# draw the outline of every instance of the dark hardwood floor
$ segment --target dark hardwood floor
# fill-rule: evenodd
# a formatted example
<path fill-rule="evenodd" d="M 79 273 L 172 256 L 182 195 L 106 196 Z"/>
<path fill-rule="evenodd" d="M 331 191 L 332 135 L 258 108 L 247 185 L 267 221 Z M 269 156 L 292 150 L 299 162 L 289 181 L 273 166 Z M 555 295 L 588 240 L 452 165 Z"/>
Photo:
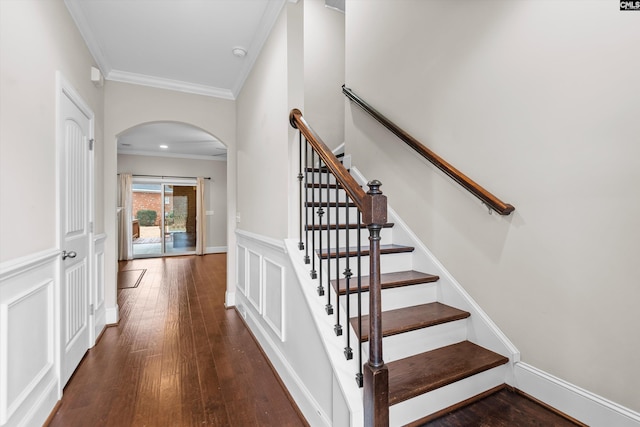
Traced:
<path fill-rule="evenodd" d="M 415 424 L 423 427 L 552 427 L 569 427 L 584 426 L 579 423 L 574 423 L 514 391 L 505 388 L 470 405 L 454 411 L 432 421 L 421 424 Z"/>
<path fill-rule="evenodd" d="M 49 425 L 69 427 L 82 426 L 302 426 L 306 424 L 236 311 L 223 308 L 226 283 L 226 256 L 222 254 L 144 259 L 121 263 L 120 270 L 147 269 L 138 287 L 118 290 L 118 302 L 120 309 L 119 326 L 107 328 L 97 345 L 88 352 L 64 391 L 64 395 Z"/>

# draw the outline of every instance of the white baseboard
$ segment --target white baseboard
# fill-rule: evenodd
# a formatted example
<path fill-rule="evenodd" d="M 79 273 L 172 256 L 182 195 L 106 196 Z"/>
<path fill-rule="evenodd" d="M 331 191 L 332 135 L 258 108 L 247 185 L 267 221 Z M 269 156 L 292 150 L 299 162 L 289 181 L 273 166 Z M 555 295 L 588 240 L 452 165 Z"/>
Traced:
<path fill-rule="evenodd" d="M 225 307 L 227 308 L 234 307 L 236 304 L 236 296 L 235 292 L 231 292 L 227 291 L 225 293 Z"/>
<path fill-rule="evenodd" d="M 636 412 L 567 382 L 522 362 L 518 362 L 514 366 L 515 387 L 531 396 L 588 425 L 595 426 L 640 427 L 640 413 Z"/>
<path fill-rule="evenodd" d="M 31 407 L 23 420 L 18 425 L 28 426 L 35 425 L 43 425 L 56 407 L 57 402 L 61 396 L 58 396 L 58 381 L 55 379 L 49 383 L 46 389 L 46 392 L 41 395 L 35 404 Z M 11 421 L 7 424 L 10 425 Z"/>
<path fill-rule="evenodd" d="M 227 246 L 215 246 L 213 247 L 206 247 L 205 252 L 205 254 L 226 253 L 227 251 Z"/>
<path fill-rule="evenodd" d="M 118 323 L 119 321 L 119 306 L 117 305 L 114 307 L 107 307 L 105 311 L 105 317 L 106 325 L 113 325 Z"/>

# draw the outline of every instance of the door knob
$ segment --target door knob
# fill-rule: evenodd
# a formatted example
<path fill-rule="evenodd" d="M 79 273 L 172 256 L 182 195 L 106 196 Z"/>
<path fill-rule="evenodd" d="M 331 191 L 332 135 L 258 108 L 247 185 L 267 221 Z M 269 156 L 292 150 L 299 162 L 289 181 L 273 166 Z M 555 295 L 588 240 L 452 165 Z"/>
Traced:
<path fill-rule="evenodd" d="M 62 260 L 66 260 L 68 258 L 74 258 L 78 255 L 77 254 L 75 251 L 71 251 L 67 252 L 66 250 L 63 250 L 62 255 Z"/>

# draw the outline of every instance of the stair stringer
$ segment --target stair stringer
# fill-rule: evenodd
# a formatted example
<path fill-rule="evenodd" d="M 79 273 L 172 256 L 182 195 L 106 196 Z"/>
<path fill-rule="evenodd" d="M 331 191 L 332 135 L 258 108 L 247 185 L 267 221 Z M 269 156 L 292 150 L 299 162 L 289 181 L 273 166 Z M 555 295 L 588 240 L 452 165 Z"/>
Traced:
<path fill-rule="evenodd" d="M 289 255 L 298 283 L 307 303 L 318 333 L 325 347 L 326 354 L 333 368 L 333 373 L 349 413 L 350 426 L 364 426 L 363 392 L 356 383 L 355 376 L 359 369 L 356 356 L 349 361 L 343 355 L 344 345 L 344 337 L 335 335 L 333 329 L 336 317 L 327 315 L 325 311 L 326 297 L 317 295 L 318 279 L 311 279 L 309 275 L 309 266 L 302 261 L 301 251 L 297 247 L 298 242 L 294 239 L 285 239 L 286 250 Z M 352 343 L 357 341 L 352 328 L 346 328 L 347 333 L 351 334 Z M 318 265 L 322 268 L 317 258 Z"/>
<path fill-rule="evenodd" d="M 387 221 L 395 224 L 393 228 L 393 240 L 394 244 L 406 245 L 415 247 L 412 257 L 413 269 L 437 275 L 441 278 L 437 283 L 438 291 L 438 301 L 468 312 L 472 315 L 467 320 L 467 339 L 472 342 L 509 358 L 509 367 L 506 371 L 505 382 L 510 385 L 514 385 L 513 366 L 520 361 L 520 353 L 515 346 L 455 279 L 426 246 L 412 231 L 394 210 L 388 205 Z M 359 184 L 366 185 L 367 181 L 356 167 L 351 166 L 351 174 Z"/>

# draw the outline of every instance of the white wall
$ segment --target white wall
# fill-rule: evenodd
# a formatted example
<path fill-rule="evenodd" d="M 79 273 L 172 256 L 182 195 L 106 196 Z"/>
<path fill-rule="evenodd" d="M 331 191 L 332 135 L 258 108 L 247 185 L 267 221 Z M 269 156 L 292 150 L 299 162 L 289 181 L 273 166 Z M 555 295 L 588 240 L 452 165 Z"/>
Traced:
<path fill-rule="evenodd" d="M 288 11 L 302 8 L 302 2 L 296 5 L 287 4 L 280 15 L 237 99 L 237 128 L 238 190 L 237 210 L 240 217 L 238 228 L 274 238 L 283 238 L 287 236 L 289 218 L 282 208 L 288 206 L 288 190 L 291 179 L 289 168 L 289 132 L 288 115 L 289 111 L 288 52 Z"/>
<path fill-rule="evenodd" d="M 0 243 L 0 262 L 26 256 L 56 246 L 56 71 L 61 71 L 95 113 L 96 165 L 102 162 L 103 131 L 103 90 L 93 86 L 90 80 L 90 68 L 94 62 L 62 0 L 40 1 L 36 0 L 0 1 Z M 96 190 L 96 211 L 101 212 L 102 177 L 97 175 Z M 102 218 L 96 218 L 95 232 L 100 233 L 104 228 Z"/>
<path fill-rule="evenodd" d="M 619 11 L 615 1 L 408 1 L 348 1 L 346 22 L 347 86 L 475 180 L 517 208 L 510 217 L 489 216 L 477 200 L 407 149 L 355 107 L 347 107 L 347 151 L 354 154 L 354 163 L 369 178 L 379 178 L 392 206 L 462 284 L 521 351 L 522 361 L 637 411 L 640 404 L 637 326 L 640 322 L 637 258 L 640 253 L 640 200 L 636 184 L 640 181 L 640 120 L 640 62 L 635 41 L 640 40 L 640 22 L 637 13 Z"/>
<path fill-rule="evenodd" d="M 200 128 L 213 135 L 225 144 L 228 150 L 227 177 L 227 216 L 235 216 L 236 173 L 235 166 L 235 125 L 236 119 L 235 102 L 216 98 L 129 84 L 107 81 L 105 85 L 105 152 L 104 171 L 105 189 L 104 202 L 105 228 L 108 236 L 116 236 L 117 153 L 116 144 L 118 135 L 139 124 L 161 121 L 174 121 L 186 123 Z M 113 312 L 117 311 L 116 294 L 117 238 L 108 239 L 105 250 L 105 280 L 106 286 L 105 295 L 107 307 Z M 226 259 L 231 267 L 227 276 L 228 284 L 235 284 L 234 268 L 236 256 L 231 252 Z M 228 231 L 227 243 L 230 247 L 235 244 L 235 236 L 232 222 Z M 117 313 L 107 320 L 113 321 L 117 320 Z"/>
<path fill-rule="evenodd" d="M 325 7 L 325 0 L 305 0 L 304 5 L 304 117 L 323 140 L 329 148 L 333 149 L 344 142 L 344 98 L 341 88 L 345 80 L 345 17 L 344 13 Z"/>
<path fill-rule="evenodd" d="M 189 159 L 160 157 L 118 154 L 117 173 L 129 173 L 141 175 L 180 176 L 193 177 L 197 176 L 210 177 L 212 180 L 205 180 L 205 210 L 215 213 L 206 217 L 206 247 L 227 247 L 227 165 L 225 161 Z"/>
<path fill-rule="evenodd" d="M 42 425 L 55 405 L 61 393 L 60 374 L 59 281 L 60 248 L 57 241 L 56 170 L 56 72 L 60 72 L 93 111 L 95 118 L 96 212 L 101 212 L 103 183 L 100 172 L 103 155 L 103 90 L 94 87 L 90 80 L 90 69 L 94 62 L 62 0 L 1 0 L 0 5 L 0 310 L 3 324 L 0 328 L 0 425 Z M 94 237 L 105 229 L 101 216 L 96 218 Z"/>

